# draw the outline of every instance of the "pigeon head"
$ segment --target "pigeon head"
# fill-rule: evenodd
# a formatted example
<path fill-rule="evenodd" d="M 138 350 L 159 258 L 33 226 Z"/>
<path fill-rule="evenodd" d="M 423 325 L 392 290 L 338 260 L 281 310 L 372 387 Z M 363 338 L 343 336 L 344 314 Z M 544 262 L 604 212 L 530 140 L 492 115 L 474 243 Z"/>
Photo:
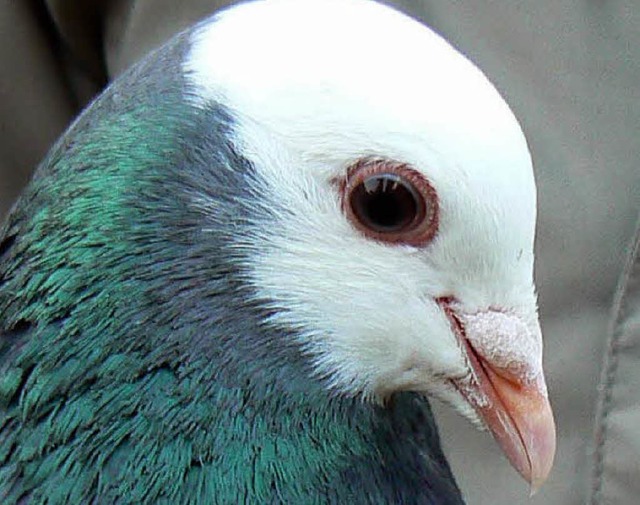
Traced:
<path fill-rule="evenodd" d="M 256 177 L 244 189 L 259 215 L 266 216 L 234 237 L 235 246 L 245 251 L 248 280 L 261 302 L 270 308 L 269 326 L 296 329 L 295 338 L 312 362 L 314 371 L 332 391 L 383 403 L 396 392 L 409 391 L 433 395 L 449 403 L 473 422 L 490 430 L 516 469 L 536 488 L 547 477 L 555 449 L 555 431 L 542 370 L 542 345 L 533 280 L 533 249 L 536 214 L 536 193 L 531 160 L 524 136 L 512 112 L 486 77 L 469 61 L 425 26 L 385 6 L 361 0 L 311 2 L 279 0 L 246 4 L 225 12 L 199 28 L 183 66 L 192 90 L 189 100 L 198 108 L 222 102 L 234 118 L 233 145 L 255 168 Z"/>
<path fill-rule="evenodd" d="M 541 365 L 542 345 L 533 278 L 536 195 L 531 160 L 523 133 L 508 106 L 481 72 L 427 27 L 383 5 L 363 0 L 264 0 L 236 5 L 178 36 L 121 76 L 81 115 L 49 153 L 0 231 L 0 502 L 94 503 L 132 502 L 205 503 L 297 503 L 462 503 L 462 498 L 443 455 L 427 398 L 440 397 L 477 425 L 489 429 L 515 468 L 536 488 L 550 471 L 555 445 L 554 426 Z"/>

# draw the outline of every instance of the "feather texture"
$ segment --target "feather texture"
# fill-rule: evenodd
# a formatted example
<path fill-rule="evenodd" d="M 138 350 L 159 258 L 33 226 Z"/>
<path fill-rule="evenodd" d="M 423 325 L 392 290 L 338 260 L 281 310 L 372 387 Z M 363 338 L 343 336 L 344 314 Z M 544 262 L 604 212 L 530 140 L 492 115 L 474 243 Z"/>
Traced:
<path fill-rule="evenodd" d="M 260 222 L 268 227 L 270 216 L 257 210 L 253 166 L 228 142 L 235 118 L 220 103 L 198 108 L 185 100 L 191 91 L 176 65 L 189 46 L 185 35 L 126 74 L 85 113 L 52 151 L 0 232 L 0 502 L 5 503 L 432 503 L 462 503 L 439 443 L 427 400 L 409 393 L 399 394 L 386 408 L 330 393 L 311 372 L 311 364 L 293 335 L 265 325 L 270 310 L 259 303 L 245 277 L 248 252 L 232 240 Z M 198 205 L 200 201 L 215 202 L 215 213 Z"/>

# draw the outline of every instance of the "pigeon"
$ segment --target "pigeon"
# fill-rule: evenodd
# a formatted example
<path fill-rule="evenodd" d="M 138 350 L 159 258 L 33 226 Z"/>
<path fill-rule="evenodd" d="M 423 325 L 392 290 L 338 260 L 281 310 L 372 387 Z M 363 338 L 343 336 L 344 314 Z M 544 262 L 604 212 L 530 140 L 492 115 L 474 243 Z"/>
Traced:
<path fill-rule="evenodd" d="M 263 0 L 236 5 L 181 33 L 123 74 L 88 107 L 54 146 L 0 229 L 0 501 L 5 504 L 112 503 L 223 504 L 252 503 L 457 504 L 464 501 L 441 447 L 429 399 L 442 400 L 496 439 L 512 466 L 536 489 L 548 476 L 555 452 L 555 429 L 542 367 L 542 342 L 533 277 L 536 192 L 531 159 L 522 130 L 507 104 L 482 72 L 429 28 L 389 7 L 367 0 Z"/>

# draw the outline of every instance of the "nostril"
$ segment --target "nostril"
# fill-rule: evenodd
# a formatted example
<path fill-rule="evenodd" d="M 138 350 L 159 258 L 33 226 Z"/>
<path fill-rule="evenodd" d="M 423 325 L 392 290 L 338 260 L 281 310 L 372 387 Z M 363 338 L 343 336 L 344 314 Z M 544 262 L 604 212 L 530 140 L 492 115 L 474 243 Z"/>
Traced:
<path fill-rule="evenodd" d="M 449 306 L 456 303 L 457 299 L 452 295 L 445 295 L 443 296 L 437 297 L 435 300 L 439 305 L 444 306 Z"/>

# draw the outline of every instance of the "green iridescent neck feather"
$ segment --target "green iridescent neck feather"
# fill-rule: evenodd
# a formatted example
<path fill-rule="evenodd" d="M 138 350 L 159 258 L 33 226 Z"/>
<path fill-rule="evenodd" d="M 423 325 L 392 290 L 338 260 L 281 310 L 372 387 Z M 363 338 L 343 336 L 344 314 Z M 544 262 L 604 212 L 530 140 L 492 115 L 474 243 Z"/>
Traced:
<path fill-rule="evenodd" d="M 330 394 L 313 375 L 310 364 L 287 331 L 263 325 L 269 313 L 257 300 L 242 271 L 246 252 L 232 246 L 233 233 L 250 221 L 256 223 L 255 206 L 238 196 L 252 176 L 252 166 L 234 150 L 230 137 L 232 114 L 217 105 L 199 108 L 187 104 L 188 91 L 176 68 L 170 71 L 163 62 L 179 59 L 184 42 L 157 54 L 124 77 L 81 117 L 43 163 L 34 181 L 10 216 L 0 236 L 0 495 L 2 503 L 329 503 L 440 503 L 438 496 L 458 495 L 442 453 L 427 402 L 412 395 L 400 395 L 385 408 Z M 207 212 L 195 202 L 215 202 L 216 213 Z"/>

